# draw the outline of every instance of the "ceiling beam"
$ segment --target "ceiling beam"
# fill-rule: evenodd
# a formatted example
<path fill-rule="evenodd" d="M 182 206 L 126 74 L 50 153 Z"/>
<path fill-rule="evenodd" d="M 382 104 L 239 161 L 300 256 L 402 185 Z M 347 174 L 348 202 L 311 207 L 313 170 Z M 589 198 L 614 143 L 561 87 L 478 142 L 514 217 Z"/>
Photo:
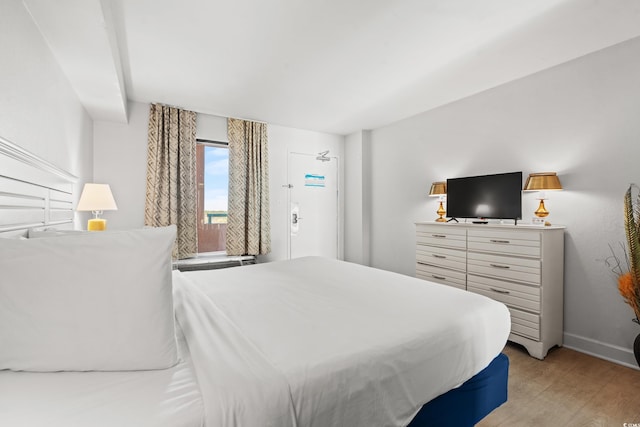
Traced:
<path fill-rule="evenodd" d="M 23 0 L 24 5 L 49 47 L 52 53 L 89 115 L 95 120 L 127 123 L 127 97 L 112 11 L 108 3 L 97 0 L 59 0 L 54 2 L 47 0 Z"/>

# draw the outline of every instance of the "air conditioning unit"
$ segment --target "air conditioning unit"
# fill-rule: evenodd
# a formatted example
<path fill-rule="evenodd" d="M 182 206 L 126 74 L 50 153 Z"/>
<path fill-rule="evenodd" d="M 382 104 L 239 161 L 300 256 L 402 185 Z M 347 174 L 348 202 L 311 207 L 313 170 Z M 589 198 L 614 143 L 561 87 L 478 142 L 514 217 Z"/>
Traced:
<path fill-rule="evenodd" d="M 203 255 L 192 258 L 179 260 L 173 263 L 173 268 L 182 271 L 188 271 L 205 270 L 225 268 L 256 264 L 256 259 L 254 255 L 238 256 L 211 256 Z"/>

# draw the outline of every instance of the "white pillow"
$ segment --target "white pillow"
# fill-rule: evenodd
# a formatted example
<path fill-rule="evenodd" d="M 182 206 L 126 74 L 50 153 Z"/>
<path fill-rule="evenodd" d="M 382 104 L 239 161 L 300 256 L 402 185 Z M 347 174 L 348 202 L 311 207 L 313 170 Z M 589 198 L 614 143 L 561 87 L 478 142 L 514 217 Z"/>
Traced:
<path fill-rule="evenodd" d="M 73 235 L 81 234 L 85 233 L 89 233 L 88 231 L 76 230 L 68 230 L 46 229 L 42 230 L 38 229 L 28 229 L 28 238 L 34 238 L 53 237 Z"/>
<path fill-rule="evenodd" d="M 62 238 L 43 238 L 20 241 L 7 239 L 0 240 L 0 368 L 22 371 L 85 371 L 144 370 L 168 368 L 177 363 L 171 276 L 171 255 L 176 233 L 175 226 L 107 233 L 97 232 L 66 236 Z"/>

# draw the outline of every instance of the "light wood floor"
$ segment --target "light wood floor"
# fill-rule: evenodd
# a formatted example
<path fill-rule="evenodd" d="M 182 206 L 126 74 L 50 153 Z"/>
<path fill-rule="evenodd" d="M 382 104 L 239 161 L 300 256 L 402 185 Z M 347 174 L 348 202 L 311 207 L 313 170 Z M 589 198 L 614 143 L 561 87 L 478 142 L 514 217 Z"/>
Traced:
<path fill-rule="evenodd" d="M 504 351 L 509 356 L 510 362 L 508 401 L 479 423 L 477 427 L 509 426 L 563 427 L 606 426 L 624 427 L 624 423 L 640 423 L 640 371 L 625 367 L 564 348 L 552 349 L 543 362 L 530 357 L 522 347 L 509 343 Z"/>

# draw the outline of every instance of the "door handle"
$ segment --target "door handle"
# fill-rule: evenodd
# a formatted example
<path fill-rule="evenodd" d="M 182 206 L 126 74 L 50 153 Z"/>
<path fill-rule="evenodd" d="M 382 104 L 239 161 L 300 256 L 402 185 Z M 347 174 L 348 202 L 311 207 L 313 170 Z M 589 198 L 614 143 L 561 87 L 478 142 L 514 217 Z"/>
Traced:
<path fill-rule="evenodd" d="M 304 218 L 300 217 L 299 217 L 297 213 L 292 213 L 292 222 L 293 224 L 297 224 L 297 223 Z"/>

